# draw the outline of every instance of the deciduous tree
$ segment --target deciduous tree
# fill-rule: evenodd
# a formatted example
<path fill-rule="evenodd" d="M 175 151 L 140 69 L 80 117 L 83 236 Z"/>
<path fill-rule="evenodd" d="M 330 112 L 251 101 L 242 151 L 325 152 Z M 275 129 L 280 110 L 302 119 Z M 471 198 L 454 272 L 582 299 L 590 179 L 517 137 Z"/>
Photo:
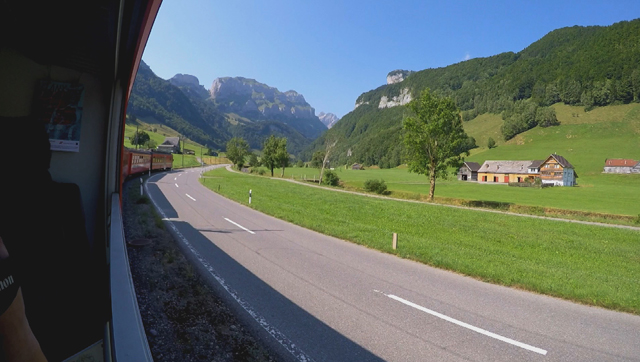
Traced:
<path fill-rule="evenodd" d="M 245 155 L 246 157 L 249 153 L 249 146 L 247 142 L 242 138 L 238 137 L 233 137 L 227 144 L 226 156 L 240 170 L 244 164 Z"/>
<path fill-rule="evenodd" d="M 451 98 L 437 96 L 427 88 L 419 97 L 409 103 L 409 109 L 413 111 L 414 115 L 405 119 L 403 123 L 404 135 L 404 141 L 406 148 L 409 171 L 425 175 L 430 179 L 429 200 L 433 201 L 435 189 L 436 178 L 446 176 L 448 167 L 458 169 L 462 164 L 464 157 L 458 152 L 468 137 L 464 131 L 459 110 Z"/>
<path fill-rule="evenodd" d="M 271 177 L 275 176 L 274 175 L 274 169 L 277 165 L 276 155 L 278 147 L 278 139 L 273 135 L 266 139 L 263 145 L 263 153 L 261 161 L 264 166 L 268 168 L 271 172 Z"/>

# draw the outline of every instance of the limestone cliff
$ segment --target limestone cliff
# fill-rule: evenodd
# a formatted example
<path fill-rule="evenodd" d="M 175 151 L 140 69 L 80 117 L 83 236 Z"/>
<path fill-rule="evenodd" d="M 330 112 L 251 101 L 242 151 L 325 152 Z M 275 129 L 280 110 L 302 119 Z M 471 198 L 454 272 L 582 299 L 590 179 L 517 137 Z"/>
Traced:
<path fill-rule="evenodd" d="M 415 72 L 414 71 L 406 70 L 395 70 L 388 73 L 387 78 L 387 84 L 393 84 L 401 82 L 405 79 L 411 74 Z"/>
<path fill-rule="evenodd" d="M 252 79 L 240 77 L 225 77 L 215 79 L 209 91 L 210 97 L 215 103 L 219 110 L 226 113 L 234 113 L 255 121 L 268 120 L 276 120 L 290 125 L 307 137 L 316 139 L 326 128 L 315 114 L 315 109 L 308 104 L 302 95 L 293 90 L 282 92 L 275 88 Z"/>

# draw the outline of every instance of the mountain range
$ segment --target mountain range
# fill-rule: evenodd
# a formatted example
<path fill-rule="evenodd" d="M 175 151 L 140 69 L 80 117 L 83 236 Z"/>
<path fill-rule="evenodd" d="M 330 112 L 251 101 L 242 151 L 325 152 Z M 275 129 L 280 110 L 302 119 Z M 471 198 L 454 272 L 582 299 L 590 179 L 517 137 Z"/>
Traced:
<path fill-rule="evenodd" d="M 252 79 L 237 77 L 216 78 L 208 91 L 195 76 L 186 74 L 177 74 L 167 81 L 157 76 L 146 63 L 141 62 L 132 91 L 127 110 L 130 119 L 142 119 L 148 123 L 160 123 L 168 126 L 194 141 L 213 149 L 224 150 L 228 140 L 233 137 L 243 137 L 253 149 L 261 149 L 265 139 L 272 135 L 288 138 L 288 151 L 293 154 L 297 154 L 327 129 L 315 114 L 315 109 L 308 104 L 302 95 L 292 90 L 284 92 Z"/>

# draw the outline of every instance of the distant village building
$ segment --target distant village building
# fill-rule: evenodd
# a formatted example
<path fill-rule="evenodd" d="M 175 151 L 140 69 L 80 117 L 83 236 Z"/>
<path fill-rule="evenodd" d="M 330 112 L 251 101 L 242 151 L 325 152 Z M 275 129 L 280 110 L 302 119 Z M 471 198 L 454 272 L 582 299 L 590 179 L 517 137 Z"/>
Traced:
<path fill-rule="evenodd" d="M 180 143 L 180 138 L 178 137 L 166 137 L 163 143 L 158 146 L 157 150 L 161 152 L 172 153 L 179 153 L 181 152 Z"/>
<path fill-rule="evenodd" d="M 552 154 L 540 165 L 540 176 L 543 184 L 552 184 L 556 186 L 574 186 L 577 184 L 576 180 L 578 177 L 572 165 L 562 156 L 556 154 Z"/>
<path fill-rule="evenodd" d="M 578 176 L 575 171 L 573 166 L 562 156 L 555 154 L 551 154 L 546 160 L 520 161 L 485 161 L 480 167 L 478 171 L 478 182 L 497 183 L 534 182 L 536 178 L 540 178 L 543 184 L 552 184 L 556 186 L 573 186 L 577 184 L 576 180 Z M 459 180 L 461 175 L 459 172 Z M 640 173 L 640 167 L 638 172 Z"/>
<path fill-rule="evenodd" d="M 629 159 L 605 159 L 605 165 L 603 171 L 605 173 L 622 173 L 626 174 L 631 173 L 640 173 L 640 161 Z"/>
<path fill-rule="evenodd" d="M 464 165 L 459 169 L 458 176 L 458 180 L 465 181 L 478 181 L 478 171 L 480 168 L 480 164 L 475 162 L 464 162 Z"/>
<path fill-rule="evenodd" d="M 535 160 L 531 162 L 531 163 L 528 167 L 528 173 L 534 175 L 539 175 L 540 173 L 540 167 L 544 160 Z"/>
<path fill-rule="evenodd" d="M 538 174 L 531 174 L 529 166 L 534 162 L 529 160 L 527 161 L 485 161 L 478 171 L 478 181 L 483 182 L 496 183 L 525 182 L 525 180 L 533 181 Z"/>

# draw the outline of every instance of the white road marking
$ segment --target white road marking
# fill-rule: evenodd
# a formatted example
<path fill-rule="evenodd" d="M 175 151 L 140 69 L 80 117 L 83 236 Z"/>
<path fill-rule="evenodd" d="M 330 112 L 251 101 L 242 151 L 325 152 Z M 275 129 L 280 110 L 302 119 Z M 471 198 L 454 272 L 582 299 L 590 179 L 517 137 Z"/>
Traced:
<path fill-rule="evenodd" d="M 239 227 L 252 234 L 254 234 L 256 233 L 252 231 L 231 220 L 227 218 L 223 218 L 227 221 Z"/>
<path fill-rule="evenodd" d="M 434 311 L 416 304 L 394 295 L 389 295 L 375 289 L 374 292 L 378 292 L 390 298 L 419 310 L 457 325 L 487 336 L 513 345 L 539 354 L 546 355 L 547 351 L 543 349 L 532 346 L 482 329 L 463 322 Z"/>
<path fill-rule="evenodd" d="M 197 200 L 188 194 L 185 194 L 185 195 L 194 201 L 195 201 Z"/>
<path fill-rule="evenodd" d="M 175 185 L 175 186 L 179 188 L 179 186 L 176 182 Z"/>
<path fill-rule="evenodd" d="M 215 270 L 208 261 L 205 260 L 200 254 L 189 242 L 186 238 L 178 229 L 173 222 L 169 221 L 169 224 L 174 232 L 178 237 L 212 276 L 238 304 L 266 331 L 270 335 L 300 362 L 309 362 L 314 360 L 303 351 L 285 335 L 274 327 L 270 325 L 268 321 L 254 310 L 249 303 L 242 299 L 238 294 Z M 161 215 L 163 219 L 169 219 L 161 208 L 157 204 L 149 191 L 145 182 L 144 186 L 147 194 L 158 211 Z"/>
<path fill-rule="evenodd" d="M 177 177 L 174 177 L 174 181 L 177 180 Z"/>

